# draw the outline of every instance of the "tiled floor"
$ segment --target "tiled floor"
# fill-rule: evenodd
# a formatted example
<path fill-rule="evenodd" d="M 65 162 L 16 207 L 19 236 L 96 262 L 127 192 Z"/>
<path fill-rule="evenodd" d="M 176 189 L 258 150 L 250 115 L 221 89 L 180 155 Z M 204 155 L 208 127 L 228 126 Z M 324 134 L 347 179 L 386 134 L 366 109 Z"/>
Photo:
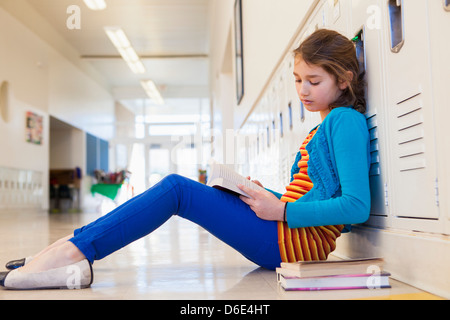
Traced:
<path fill-rule="evenodd" d="M 82 290 L 58 290 L 16 291 L 0 289 L 0 300 L 33 299 L 86 299 L 93 300 L 97 299 L 212 300 L 268 300 L 383 299 L 432 299 L 436 297 L 392 279 L 392 289 L 307 292 L 285 292 L 277 286 L 275 272 L 259 268 L 199 227 L 178 217 L 174 217 L 157 231 L 100 261 L 96 261 L 94 265 L 95 280 L 91 288 Z M 99 216 L 98 214 L 49 214 L 40 212 L 0 211 L 0 262 L 2 267 L 5 262 L 30 255 L 56 240 L 71 233 L 73 229 L 89 222 Z"/>

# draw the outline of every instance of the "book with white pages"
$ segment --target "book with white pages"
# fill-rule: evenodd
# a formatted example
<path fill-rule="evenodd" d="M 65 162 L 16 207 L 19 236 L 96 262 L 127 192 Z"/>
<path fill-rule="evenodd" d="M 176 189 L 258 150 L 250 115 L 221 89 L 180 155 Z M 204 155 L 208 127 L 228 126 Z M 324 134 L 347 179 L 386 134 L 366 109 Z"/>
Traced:
<path fill-rule="evenodd" d="M 212 187 L 236 194 L 242 195 L 251 198 L 248 194 L 238 188 L 237 185 L 241 184 L 249 188 L 256 190 L 265 190 L 263 188 L 239 174 L 225 165 L 218 163 L 212 163 L 208 179 L 207 185 Z"/>

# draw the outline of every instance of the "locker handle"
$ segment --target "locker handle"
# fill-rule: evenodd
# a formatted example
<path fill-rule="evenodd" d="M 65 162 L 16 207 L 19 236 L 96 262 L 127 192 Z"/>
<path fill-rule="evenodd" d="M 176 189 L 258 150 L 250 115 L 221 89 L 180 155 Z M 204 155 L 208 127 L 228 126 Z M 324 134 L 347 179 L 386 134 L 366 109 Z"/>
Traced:
<path fill-rule="evenodd" d="M 391 51 L 395 53 L 399 53 L 403 46 L 405 41 L 404 14 L 403 10 L 404 6 L 403 0 L 388 0 L 388 5 L 390 28 Z"/>

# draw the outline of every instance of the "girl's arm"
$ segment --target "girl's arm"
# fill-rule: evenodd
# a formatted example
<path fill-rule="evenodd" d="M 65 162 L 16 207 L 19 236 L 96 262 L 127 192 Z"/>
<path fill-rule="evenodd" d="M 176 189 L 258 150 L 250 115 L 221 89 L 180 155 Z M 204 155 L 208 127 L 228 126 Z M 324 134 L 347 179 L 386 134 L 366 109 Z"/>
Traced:
<path fill-rule="evenodd" d="M 360 117 L 355 117 L 348 113 L 344 113 L 338 118 L 333 121 L 331 138 L 338 175 L 341 187 L 342 195 L 332 199 L 308 202 L 300 200 L 293 203 L 288 203 L 286 211 L 287 221 L 290 228 L 331 225 L 350 224 L 364 223 L 368 218 L 370 211 L 369 161 L 369 152 L 368 150 L 369 138 L 366 122 Z"/>

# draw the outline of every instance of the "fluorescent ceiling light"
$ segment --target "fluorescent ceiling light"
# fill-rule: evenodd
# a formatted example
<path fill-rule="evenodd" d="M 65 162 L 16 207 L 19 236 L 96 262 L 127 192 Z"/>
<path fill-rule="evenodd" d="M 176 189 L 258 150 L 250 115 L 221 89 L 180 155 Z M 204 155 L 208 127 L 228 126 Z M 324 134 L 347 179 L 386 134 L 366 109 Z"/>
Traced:
<path fill-rule="evenodd" d="M 120 54 L 123 58 L 124 60 L 128 62 L 133 62 L 141 60 L 135 51 L 132 47 L 127 47 L 129 48 L 117 48 Z"/>
<path fill-rule="evenodd" d="M 126 62 L 130 68 L 134 73 L 139 74 L 145 73 L 145 68 L 142 62 L 122 29 L 118 27 L 104 27 L 105 31 L 107 35 L 122 57 Z"/>
<path fill-rule="evenodd" d="M 131 62 L 127 62 L 128 66 L 129 66 L 133 73 L 138 74 L 142 74 L 146 72 L 145 66 L 143 64 L 140 60 L 139 61 Z"/>
<path fill-rule="evenodd" d="M 153 81 L 149 80 L 142 80 L 141 83 L 148 96 L 157 104 L 159 105 L 163 105 L 164 103 L 164 101 L 161 95 Z"/>
<path fill-rule="evenodd" d="M 131 47 L 131 45 L 126 35 L 122 29 L 118 27 L 104 27 L 105 31 L 110 39 L 113 43 L 115 47 L 120 48 L 124 48 Z"/>
<path fill-rule="evenodd" d="M 105 0 L 84 0 L 85 3 L 88 8 L 92 10 L 103 10 L 107 7 L 106 6 Z"/>

